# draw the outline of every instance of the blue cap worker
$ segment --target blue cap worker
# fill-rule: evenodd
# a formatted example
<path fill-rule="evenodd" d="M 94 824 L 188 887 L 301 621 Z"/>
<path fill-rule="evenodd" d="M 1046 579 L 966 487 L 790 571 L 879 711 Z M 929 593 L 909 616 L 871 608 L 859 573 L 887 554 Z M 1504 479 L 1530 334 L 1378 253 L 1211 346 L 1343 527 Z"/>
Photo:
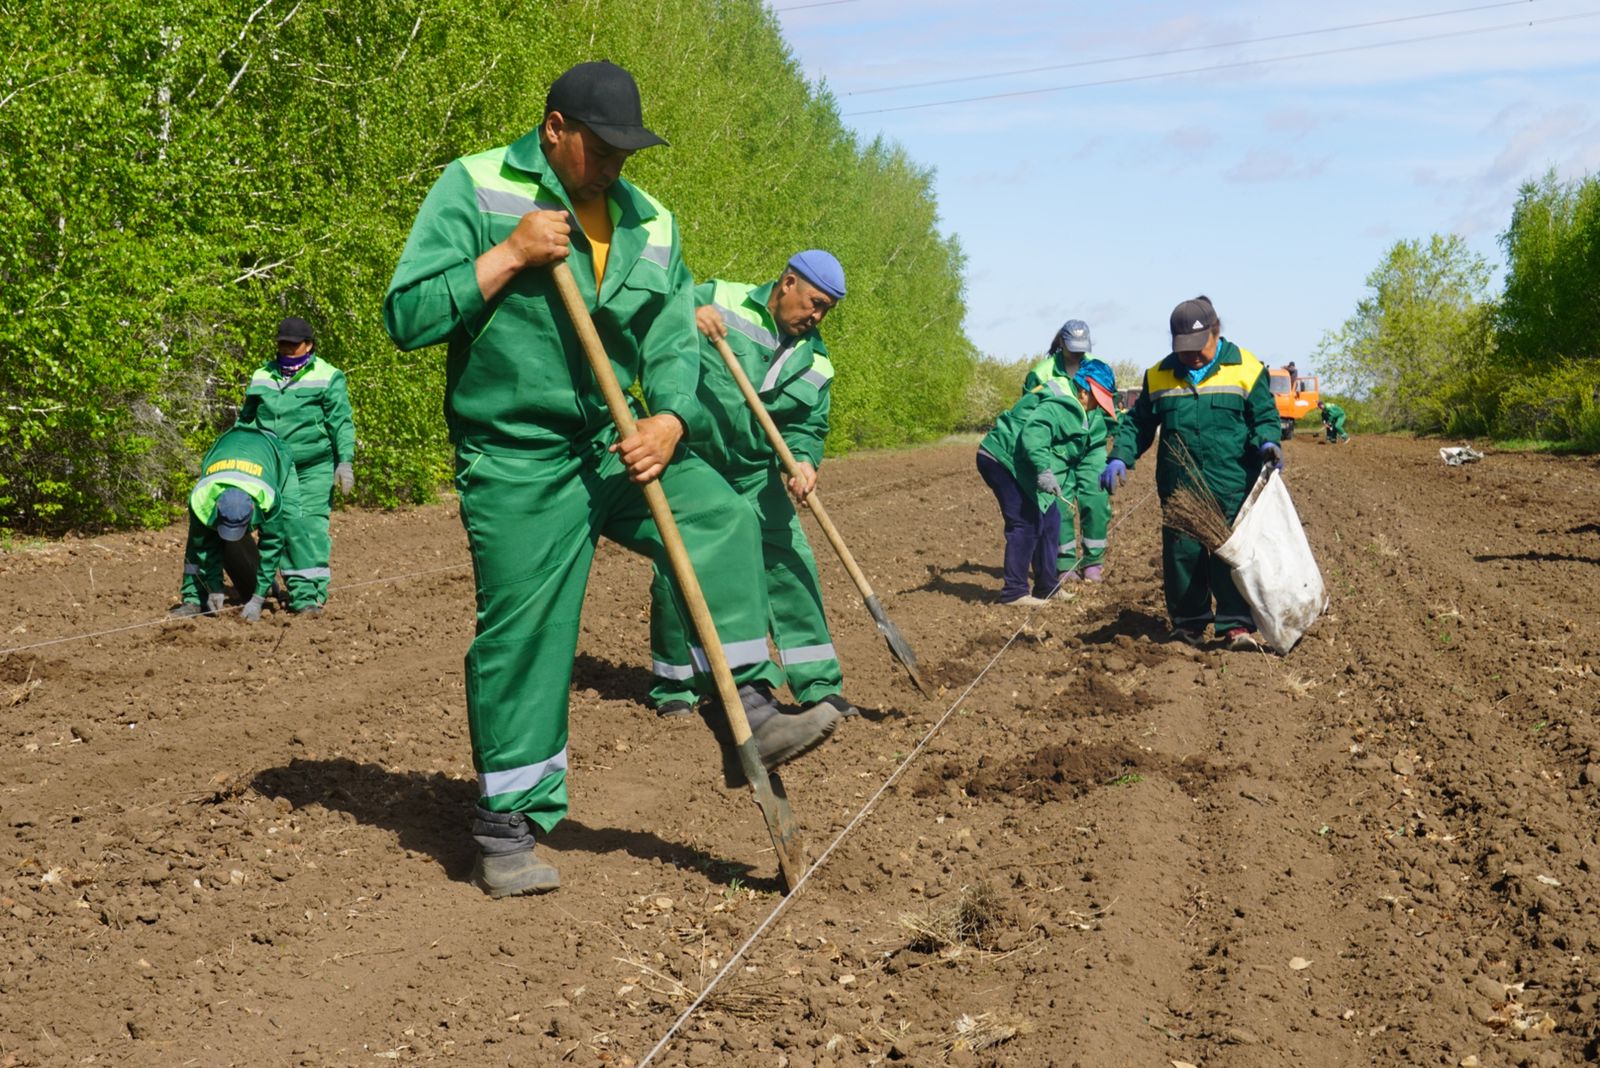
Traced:
<path fill-rule="evenodd" d="M 1253 354 L 1221 336 L 1222 325 L 1211 301 L 1203 296 L 1177 304 L 1169 319 L 1173 351 L 1144 373 L 1141 396 L 1120 420 L 1100 484 L 1110 492 L 1121 484 L 1137 459 L 1160 437 L 1156 471 L 1157 490 L 1163 502 L 1180 486 L 1198 477 L 1216 498 L 1230 523 L 1237 515 L 1264 464 L 1283 468 L 1279 420 L 1266 367 Z M 1174 639 L 1201 647 L 1209 626 L 1234 649 L 1256 649 L 1252 609 L 1234 585 L 1231 568 L 1197 541 L 1163 525 L 1163 586 Z"/>
<path fill-rule="evenodd" d="M 248 622 L 257 622 L 282 560 L 300 535 L 300 507 L 298 481 L 288 449 L 274 433 L 242 422 L 224 432 L 206 453 L 201 466 L 201 476 L 189 495 L 189 535 L 186 543 L 180 603 L 171 614 L 180 617 L 219 613 L 225 605 L 224 570 L 245 602 L 239 616 Z M 291 611 L 308 606 L 307 591 L 289 591 Z M 259 540 L 250 536 L 251 530 L 259 530 Z"/>
<path fill-rule="evenodd" d="M 777 279 L 762 285 L 711 279 L 695 287 L 696 324 L 701 334 L 699 400 L 712 422 L 713 434 L 696 450 L 755 511 L 761 530 L 761 549 L 769 606 L 769 632 L 789 691 L 804 707 L 827 705 L 846 717 L 859 712 L 842 694 L 842 671 L 826 620 L 814 556 L 796 512 L 794 500 L 804 501 L 816 486 L 828 430 L 833 365 L 817 328 L 846 293 L 844 269 L 830 252 L 812 248 L 792 255 Z M 656 681 L 650 697 L 661 716 L 687 715 L 708 691 L 696 685 L 686 623 L 675 607 L 669 577 L 658 567 L 652 586 L 651 621 L 652 663 Z M 726 341 L 795 459 L 799 474 L 787 479 L 777 453 L 749 409 L 743 393 L 714 344 Z"/>

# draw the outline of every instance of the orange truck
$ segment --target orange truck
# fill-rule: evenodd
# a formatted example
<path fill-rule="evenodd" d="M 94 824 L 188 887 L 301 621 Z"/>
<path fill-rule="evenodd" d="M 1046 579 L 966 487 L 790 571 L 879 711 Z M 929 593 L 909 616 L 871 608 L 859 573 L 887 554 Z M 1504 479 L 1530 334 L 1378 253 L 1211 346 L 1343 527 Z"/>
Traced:
<path fill-rule="evenodd" d="M 1313 413 L 1319 401 L 1319 382 L 1317 376 L 1298 373 L 1291 364 L 1285 367 L 1269 368 L 1270 388 L 1274 397 L 1280 420 L 1281 433 L 1284 440 L 1292 438 L 1297 421 Z"/>

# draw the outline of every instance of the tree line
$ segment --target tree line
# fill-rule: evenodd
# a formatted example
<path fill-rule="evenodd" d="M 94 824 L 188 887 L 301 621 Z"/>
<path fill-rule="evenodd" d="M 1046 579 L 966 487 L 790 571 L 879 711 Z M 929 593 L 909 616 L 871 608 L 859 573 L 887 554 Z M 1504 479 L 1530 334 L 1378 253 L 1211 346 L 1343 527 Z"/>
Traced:
<path fill-rule="evenodd" d="M 963 420 L 976 354 L 964 331 L 963 252 L 938 230 L 930 174 L 891 142 L 863 142 L 844 127 L 832 96 L 807 82 L 766 6 L 756 0 L 668 0 L 644 6 L 616 0 L 531 4 L 510 0 L 339 0 L 315 6 L 291 0 L 65 0 L 48 4 L 0 3 L 0 286 L 6 308 L 0 335 L 0 529 L 48 532 L 163 523 L 179 513 L 200 452 L 235 417 L 250 370 L 273 354 L 272 328 L 282 315 L 304 315 L 318 328 L 318 351 L 346 371 L 357 416 L 362 498 L 381 505 L 428 500 L 449 475 L 442 414 L 442 353 L 399 354 L 383 331 L 379 305 L 418 204 L 452 158 L 513 140 L 538 124 L 548 82 L 574 62 L 606 57 L 630 69 L 642 87 L 647 121 L 672 143 L 630 161 L 627 175 L 676 212 L 695 277 L 764 281 L 799 247 L 828 247 L 847 267 L 850 294 L 826 324 L 837 366 L 830 451 L 911 443 L 943 435 Z"/>
<path fill-rule="evenodd" d="M 1350 389 L 1371 427 L 1440 434 L 1534 440 L 1587 451 L 1600 450 L 1600 178 L 1594 175 L 1563 181 L 1552 172 L 1522 186 L 1500 241 L 1507 269 L 1498 293 L 1492 288 L 1492 266 L 1455 235 L 1396 242 L 1366 281 L 1368 291 L 1350 318 L 1321 341 L 1318 366 Z"/>

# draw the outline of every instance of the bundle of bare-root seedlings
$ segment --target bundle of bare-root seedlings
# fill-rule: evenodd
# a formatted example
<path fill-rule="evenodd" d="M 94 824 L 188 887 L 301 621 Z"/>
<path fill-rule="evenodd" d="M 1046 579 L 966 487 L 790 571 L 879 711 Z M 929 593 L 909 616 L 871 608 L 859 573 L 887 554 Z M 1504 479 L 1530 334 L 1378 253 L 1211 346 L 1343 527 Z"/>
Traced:
<path fill-rule="evenodd" d="M 1163 525 L 1197 541 L 1209 551 L 1216 551 L 1232 535 L 1232 527 L 1220 503 L 1205 481 L 1197 461 L 1181 437 L 1173 436 L 1169 448 L 1181 472 L 1180 483 L 1163 503 Z"/>

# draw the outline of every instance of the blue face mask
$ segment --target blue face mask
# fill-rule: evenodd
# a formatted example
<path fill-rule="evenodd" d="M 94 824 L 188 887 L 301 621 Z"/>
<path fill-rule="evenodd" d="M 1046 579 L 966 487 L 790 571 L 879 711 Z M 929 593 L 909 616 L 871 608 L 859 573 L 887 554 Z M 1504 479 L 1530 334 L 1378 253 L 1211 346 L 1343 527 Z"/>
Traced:
<path fill-rule="evenodd" d="M 296 373 L 302 368 L 313 358 L 314 350 L 298 356 L 277 356 L 277 362 L 280 372 L 286 375 L 291 375 Z"/>

